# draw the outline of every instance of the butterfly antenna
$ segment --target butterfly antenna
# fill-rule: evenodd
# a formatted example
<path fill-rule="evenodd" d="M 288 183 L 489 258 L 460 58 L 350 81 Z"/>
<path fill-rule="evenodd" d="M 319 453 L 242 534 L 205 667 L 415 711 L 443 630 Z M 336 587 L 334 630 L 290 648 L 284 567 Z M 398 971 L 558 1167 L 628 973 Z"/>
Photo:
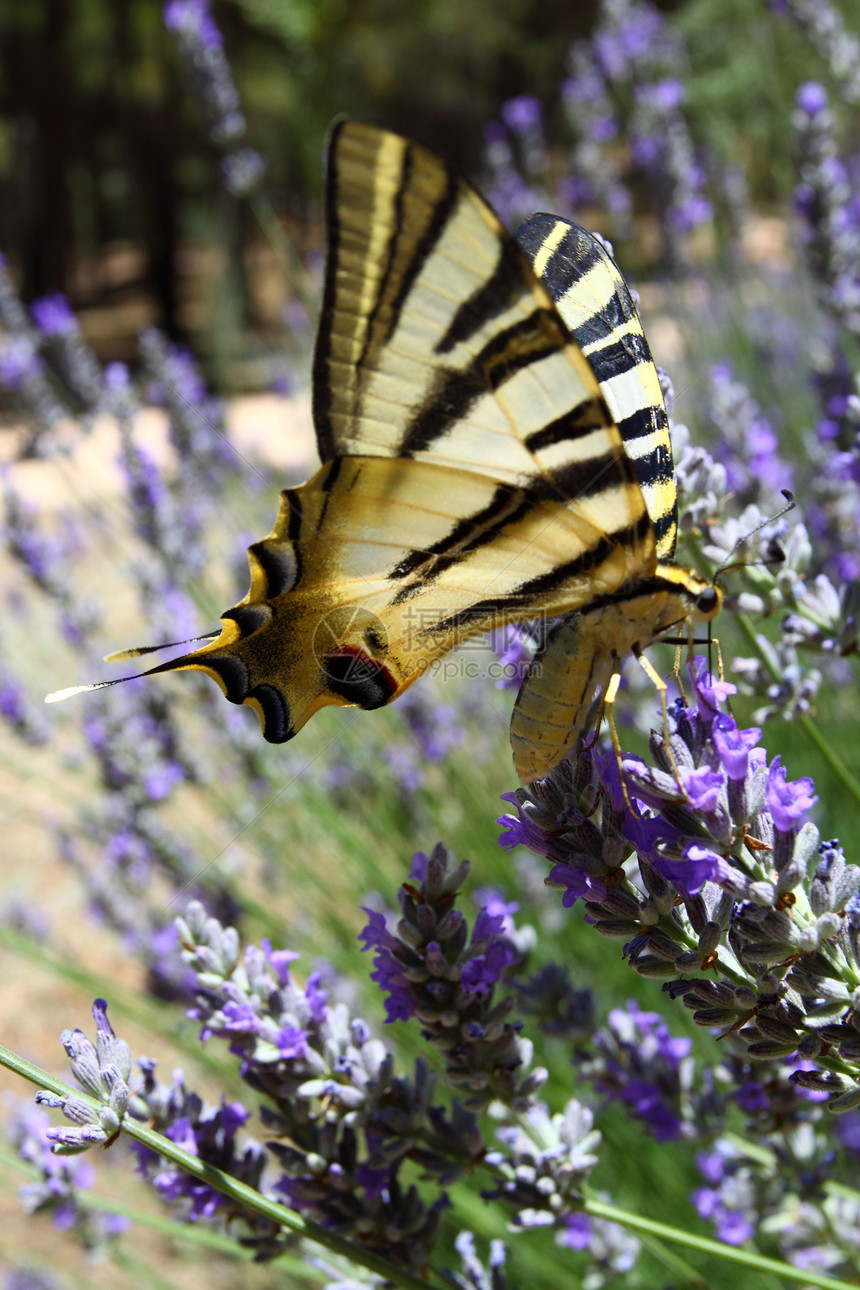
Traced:
<path fill-rule="evenodd" d="M 102 689 L 164 671 L 172 670 L 182 663 L 185 656 L 180 657 L 139 673 L 104 681 L 69 687 L 53 692 L 45 696 L 45 703 L 60 702 L 78 694 Z M 104 662 L 115 662 L 141 656 L 164 649 L 186 644 L 217 639 L 219 632 L 216 631 L 177 642 L 165 643 L 155 646 L 135 647 L 110 653 L 104 657 Z"/>
<path fill-rule="evenodd" d="M 744 562 L 729 567 L 729 561 L 738 549 L 764 528 L 794 509 L 796 505 L 795 496 L 787 489 L 781 489 L 781 493 L 786 500 L 786 505 L 776 513 L 762 520 L 758 525 L 738 539 L 714 575 L 714 582 L 730 568 L 747 567 Z"/>
<path fill-rule="evenodd" d="M 174 648 L 186 644 L 201 641 L 210 641 L 217 638 L 219 631 L 215 631 L 180 641 L 140 647 L 132 647 L 112 652 L 104 656 L 103 662 L 115 662 L 122 661 L 170 648 Z"/>

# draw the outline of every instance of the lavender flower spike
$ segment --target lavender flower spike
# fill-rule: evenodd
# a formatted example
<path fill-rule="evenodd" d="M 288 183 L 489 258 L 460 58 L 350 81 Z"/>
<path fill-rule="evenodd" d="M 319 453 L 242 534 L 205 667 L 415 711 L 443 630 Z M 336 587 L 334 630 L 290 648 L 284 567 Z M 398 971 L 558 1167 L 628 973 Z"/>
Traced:
<path fill-rule="evenodd" d="M 107 1003 L 98 998 L 92 1007 L 97 1029 L 95 1047 L 80 1030 L 62 1032 L 61 1041 L 69 1057 L 73 1073 L 85 1090 L 103 1104 L 96 1112 L 86 1100 L 74 1095 L 62 1097 L 43 1089 L 36 1096 L 37 1103 L 60 1110 L 77 1127 L 72 1129 L 50 1129 L 46 1135 L 54 1144 L 55 1154 L 77 1154 L 97 1144 L 108 1145 L 117 1135 L 128 1106 L 130 1093 L 127 1081 L 131 1071 L 131 1059 L 128 1045 L 116 1036 L 107 1018 Z"/>
<path fill-rule="evenodd" d="M 622 762 L 633 811 L 625 809 L 615 757 L 580 752 L 575 769 L 563 763 L 546 779 L 511 795 L 521 819 L 503 821 L 532 849 L 550 861 L 552 883 L 565 887 L 565 905 L 584 899 L 586 917 L 602 935 L 622 940 L 629 964 L 639 975 L 665 981 L 664 989 L 688 1008 L 699 1026 L 739 1034 L 750 1058 L 771 1062 L 801 1056 L 788 1079 L 794 1084 L 828 1095 L 828 1110 L 841 1114 L 860 1106 L 860 1023 L 856 982 L 860 957 L 860 866 L 846 865 L 836 842 L 823 844 L 817 868 L 808 874 L 820 838 L 816 826 L 803 818 L 817 801 L 811 779 L 789 780 L 778 756 L 769 763 L 757 729 L 739 731 L 730 715 L 719 711 L 729 687 L 712 682 L 701 659 L 690 668 L 698 707 L 688 708 L 679 698 L 671 711 L 674 727 L 668 749 L 659 734 L 651 737 L 652 765 L 628 756 Z M 629 861 L 635 854 L 639 872 L 633 881 Z"/>

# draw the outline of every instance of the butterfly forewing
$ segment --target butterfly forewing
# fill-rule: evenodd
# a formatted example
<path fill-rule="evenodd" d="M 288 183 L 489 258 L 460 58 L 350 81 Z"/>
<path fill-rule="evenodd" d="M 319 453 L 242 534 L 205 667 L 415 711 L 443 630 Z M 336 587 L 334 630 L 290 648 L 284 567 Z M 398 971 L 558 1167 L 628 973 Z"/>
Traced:
<path fill-rule="evenodd" d="M 223 615 L 223 632 L 215 642 L 153 670 L 195 667 L 213 675 L 230 699 L 256 708 L 268 740 L 287 740 L 321 705 L 352 703 L 371 709 L 390 701 L 448 649 L 486 628 L 539 615 L 553 617 L 614 601 L 634 588 L 638 606 L 658 568 L 656 524 L 663 554 L 674 541 L 674 490 L 664 477 L 667 449 L 656 377 L 627 288 L 608 256 L 594 255 L 578 277 L 560 255 L 570 249 L 570 227 L 528 226 L 522 250 L 478 193 L 426 148 L 398 136 L 350 120 L 336 126 L 330 138 L 327 187 L 328 248 L 323 307 L 314 360 L 314 416 L 323 466 L 309 482 L 285 493 L 272 533 L 249 548 L 252 584 L 243 602 Z M 560 694 L 561 713 L 552 717 L 550 683 L 539 686 L 534 668 L 520 698 L 512 732 L 523 777 L 546 772 L 565 752 L 571 720 L 589 694 Z M 563 686 L 584 676 L 582 662 L 546 654 L 547 677 Z M 574 623 L 549 640 L 569 647 L 577 635 Z M 612 643 L 591 632 L 595 650 L 613 659 Z"/>
<path fill-rule="evenodd" d="M 344 122 L 335 128 L 330 142 L 328 197 L 329 250 L 323 308 L 314 363 L 314 411 L 321 454 L 385 456 L 431 461 L 579 503 L 584 516 L 608 533 L 616 527 L 606 505 L 614 490 L 622 496 L 617 510 L 626 527 L 640 516 L 642 505 L 621 441 L 592 372 L 519 247 L 484 200 L 437 157 L 419 144 L 356 122 Z M 600 515 L 591 499 L 601 496 Z"/>

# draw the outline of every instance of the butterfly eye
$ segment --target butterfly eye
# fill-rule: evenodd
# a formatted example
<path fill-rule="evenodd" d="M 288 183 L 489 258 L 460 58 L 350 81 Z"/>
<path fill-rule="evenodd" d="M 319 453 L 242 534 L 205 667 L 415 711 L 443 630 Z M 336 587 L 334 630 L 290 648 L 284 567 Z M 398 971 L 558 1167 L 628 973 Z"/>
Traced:
<path fill-rule="evenodd" d="M 349 703 L 371 710 L 384 706 L 393 698 L 398 688 L 397 682 L 385 666 L 370 657 L 357 647 L 343 646 L 339 651 L 325 655 L 323 662 L 324 672 L 331 690 Z"/>
<path fill-rule="evenodd" d="M 699 613 L 705 616 L 713 615 L 719 607 L 719 596 L 715 587 L 707 587 L 698 594 L 696 601 L 696 607 Z"/>

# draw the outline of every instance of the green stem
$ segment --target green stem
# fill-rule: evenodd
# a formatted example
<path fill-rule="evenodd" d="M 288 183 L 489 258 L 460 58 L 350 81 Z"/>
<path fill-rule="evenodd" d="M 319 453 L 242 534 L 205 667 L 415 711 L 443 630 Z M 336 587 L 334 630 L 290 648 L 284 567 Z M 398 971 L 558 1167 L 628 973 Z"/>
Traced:
<path fill-rule="evenodd" d="M 816 748 L 827 765 L 860 807 L 860 782 L 845 765 L 818 729 L 811 717 L 806 714 L 798 714 L 794 719 Z M 754 627 L 747 615 L 740 613 L 734 616 L 748 644 L 776 682 L 782 679 L 779 672 L 760 645 Z"/>
<path fill-rule="evenodd" d="M 809 1270 L 801 1270 L 781 1261 L 762 1256 L 750 1250 L 729 1246 L 696 1234 L 683 1231 L 595 1200 L 586 1200 L 584 1210 L 587 1214 L 617 1223 L 631 1230 L 655 1237 L 759 1271 L 772 1273 L 788 1281 L 827 1290 L 856 1290 L 856 1285 Z"/>
<path fill-rule="evenodd" d="M 433 1280 L 396 1267 L 381 1256 L 356 1246 L 347 1240 L 262 1195 L 254 1189 L 181 1149 L 168 1139 L 127 1116 L 120 1127 L 122 1132 L 234 1201 L 242 1208 L 265 1217 L 275 1224 L 331 1251 L 407 1290 L 432 1290 Z M 30 1082 L 61 1097 L 75 1096 L 84 1100 L 96 1111 L 100 1107 L 96 1100 L 70 1088 L 62 1082 L 0 1045 L 0 1064 Z"/>
<path fill-rule="evenodd" d="M 408 1290 L 431 1290 L 435 1282 L 427 1276 L 419 1276 L 393 1266 L 380 1256 L 360 1248 L 285 1207 L 267 1199 L 252 1188 L 184 1151 L 169 1140 L 126 1116 L 121 1131 L 233 1200 L 241 1207 L 264 1217 L 278 1225 L 334 1252 Z M 854 1290 L 850 1283 L 808 1270 L 802 1271 L 778 1260 L 768 1258 L 749 1250 L 733 1247 L 641 1216 L 594 1199 L 586 1199 L 583 1208 L 585 1213 L 620 1225 L 649 1238 L 664 1241 L 764 1272 L 770 1272 L 787 1280 L 826 1290 Z M 0 1064 L 25 1079 L 62 1097 L 68 1097 L 74 1090 L 0 1045 Z M 76 1093 L 97 1110 L 99 1106 L 95 1099 Z"/>
<path fill-rule="evenodd" d="M 286 232 L 273 207 L 269 198 L 265 193 L 258 191 L 249 195 L 249 203 L 262 232 L 281 267 L 294 293 L 306 307 L 313 318 L 317 308 L 317 291 L 312 279 L 300 257 L 292 240 Z"/>

